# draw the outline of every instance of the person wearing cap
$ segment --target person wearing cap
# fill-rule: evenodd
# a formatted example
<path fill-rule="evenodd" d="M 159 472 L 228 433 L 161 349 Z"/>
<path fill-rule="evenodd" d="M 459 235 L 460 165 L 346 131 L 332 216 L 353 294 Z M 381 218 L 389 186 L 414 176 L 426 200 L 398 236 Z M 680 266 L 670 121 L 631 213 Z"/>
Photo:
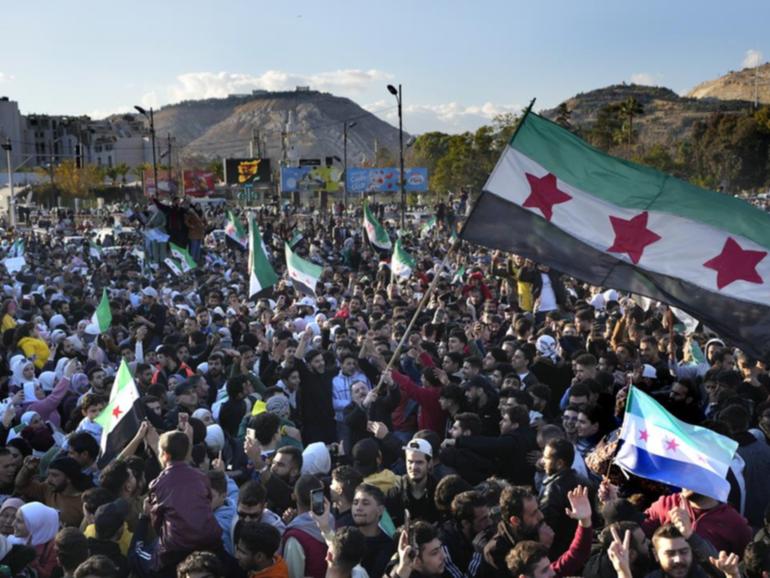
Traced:
<path fill-rule="evenodd" d="M 167 429 L 175 429 L 178 425 L 180 413 L 185 413 L 191 415 L 199 406 L 198 396 L 194 386 L 190 381 L 183 381 L 174 387 L 175 405 L 166 415 L 164 423 Z"/>
<path fill-rule="evenodd" d="M 125 523 L 130 511 L 130 505 L 122 499 L 99 506 L 96 511 L 94 523 L 95 531 L 95 537 L 88 537 L 88 548 L 90 556 L 103 555 L 109 558 L 118 568 L 117 578 L 126 578 L 129 574 L 128 560 L 121 551 L 120 542 L 123 534 L 126 530 Z"/>
<path fill-rule="evenodd" d="M 165 307 L 158 302 L 158 292 L 155 288 L 147 286 L 142 291 L 142 300 L 140 305 L 137 309 L 133 321 L 147 326 L 148 334 L 150 341 L 150 347 L 153 348 L 160 344 L 163 338 L 166 322 L 167 312 Z"/>
<path fill-rule="evenodd" d="M 62 523 L 68 526 L 79 526 L 83 519 L 82 502 L 81 498 L 82 492 L 92 486 L 90 478 L 82 473 L 80 466 L 75 460 L 68 456 L 55 458 L 48 467 L 48 473 L 45 481 L 41 482 L 33 478 L 38 472 L 40 460 L 32 456 L 27 456 L 15 480 L 16 492 L 28 500 L 36 500 L 60 511 Z"/>
<path fill-rule="evenodd" d="M 403 447 L 407 472 L 399 478 L 397 485 L 388 492 L 386 504 L 388 510 L 397 526 L 404 522 L 405 515 L 407 509 L 414 520 L 421 520 L 431 523 L 437 522 L 439 517 L 434 498 L 435 490 L 437 483 L 431 472 L 433 455 L 433 448 L 427 440 L 419 438 L 413 438 Z"/>

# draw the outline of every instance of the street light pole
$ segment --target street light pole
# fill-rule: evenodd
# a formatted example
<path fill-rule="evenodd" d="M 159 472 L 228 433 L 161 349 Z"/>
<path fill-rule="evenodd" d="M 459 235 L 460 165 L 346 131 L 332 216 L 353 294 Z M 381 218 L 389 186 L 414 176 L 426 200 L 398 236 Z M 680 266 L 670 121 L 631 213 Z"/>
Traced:
<path fill-rule="evenodd" d="M 404 230 L 405 226 L 406 199 L 405 192 L 404 158 L 403 139 L 403 127 L 402 104 L 402 86 L 400 83 L 397 90 L 393 85 L 386 86 L 389 92 L 396 97 L 398 106 L 399 130 L 399 152 L 400 166 L 399 179 L 401 214 L 401 229 Z"/>
<path fill-rule="evenodd" d="M 154 113 L 153 108 L 149 108 L 149 112 L 139 106 L 133 107 L 141 114 L 147 118 L 148 118 L 150 125 L 150 131 L 152 151 L 153 172 L 155 193 L 157 197 L 159 192 L 158 177 L 156 153 L 154 117 Z"/>
<path fill-rule="evenodd" d="M 347 210 L 348 204 L 348 190 L 347 186 L 348 176 L 347 172 L 348 170 L 347 164 L 348 158 L 347 151 L 348 129 L 355 127 L 357 123 L 354 121 L 349 124 L 346 120 L 344 123 L 343 138 L 343 201 L 344 209 Z"/>
<path fill-rule="evenodd" d="M 11 140 L 9 137 L 6 142 L 2 147 L 6 152 L 6 158 L 10 191 L 9 202 L 9 222 L 11 227 L 15 227 L 16 223 L 15 204 L 13 181 L 13 171 L 11 157 L 12 147 Z"/>

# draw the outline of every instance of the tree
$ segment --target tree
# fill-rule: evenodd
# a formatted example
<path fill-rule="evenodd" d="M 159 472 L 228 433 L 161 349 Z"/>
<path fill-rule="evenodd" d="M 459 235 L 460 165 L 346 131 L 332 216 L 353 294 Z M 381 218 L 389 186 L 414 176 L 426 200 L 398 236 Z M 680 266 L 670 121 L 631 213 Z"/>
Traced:
<path fill-rule="evenodd" d="M 630 149 L 634 137 L 633 122 L 634 117 L 644 114 L 644 109 L 642 105 L 634 96 L 630 96 L 619 105 L 619 113 L 621 118 L 625 119 L 626 124 L 624 124 L 623 128 L 627 133 L 627 142 Z"/>
<path fill-rule="evenodd" d="M 586 136 L 590 143 L 598 148 L 607 151 L 611 148 L 615 141 L 616 135 L 620 132 L 622 124 L 619 114 L 619 105 L 616 103 L 611 103 L 601 108 L 597 114 L 597 118 L 592 128 L 588 130 Z"/>
<path fill-rule="evenodd" d="M 121 182 L 124 186 L 126 183 L 126 175 L 130 172 L 130 168 L 127 164 L 123 162 L 115 166 L 116 175 L 121 179 Z"/>
<path fill-rule="evenodd" d="M 86 197 L 92 189 L 99 187 L 103 184 L 103 178 L 98 167 L 91 165 L 86 165 L 78 169 L 74 160 L 65 160 L 54 168 L 54 177 L 57 187 L 66 194 L 75 197 Z"/>

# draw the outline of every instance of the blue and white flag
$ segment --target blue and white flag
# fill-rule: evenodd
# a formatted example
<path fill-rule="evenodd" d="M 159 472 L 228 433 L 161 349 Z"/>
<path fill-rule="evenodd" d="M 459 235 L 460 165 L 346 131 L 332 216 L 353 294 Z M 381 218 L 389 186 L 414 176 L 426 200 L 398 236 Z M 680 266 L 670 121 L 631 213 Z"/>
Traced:
<path fill-rule="evenodd" d="M 685 488 L 726 503 L 731 487 L 726 477 L 738 443 L 707 428 L 688 424 L 675 418 L 650 396 L 632 386 L 629 391 L 620 437 L 624 442 L 615 459 L 617 465 L 635 475 L 681 488 Z"/>

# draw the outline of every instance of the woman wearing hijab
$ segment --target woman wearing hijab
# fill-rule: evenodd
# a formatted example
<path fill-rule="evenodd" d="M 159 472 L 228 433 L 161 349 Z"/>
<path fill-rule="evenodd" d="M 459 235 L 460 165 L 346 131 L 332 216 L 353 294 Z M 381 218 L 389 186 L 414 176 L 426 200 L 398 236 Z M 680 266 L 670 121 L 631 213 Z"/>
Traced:
<path fill-rule="evenodd" d="M 58 408 L 67 393 L 68 393 L 71 379 L 77 368 L 77 360 L 73 359 L 66 365 L 63 376 L 56 385 L 50 395 L 46 396 L 41 383 L 37 379 L 35 383 L 24 382 L 24 399 L 22 403 L 22 407 L 29 411 L 37 412 L 43 420 L 49 422 L 57 427 L 61 427 L 61 422 Z"/>
<path fill-rule="evenodd" d="M 58 511 L 39 502 L 33 502 L 22 505 L 17 511 L 14 526 L 14 535 L 9 541 L 14 544 L 26 545 L 35 548 L 37 556 L 34 560 L 29 567 L 36 571 L 39 578 L 49 578 L 57 565 L 57 561 L 54 540 L 59 528 L 59 516 Z"/>
<path fill-rule="evenodd" d="M 7 536 L 13 535 L 14 531 L 14 522 L 18 509 L 26 503 L 19 498 L 12 497 L 5 500 L 0 507 L 0 534 Z"/>

